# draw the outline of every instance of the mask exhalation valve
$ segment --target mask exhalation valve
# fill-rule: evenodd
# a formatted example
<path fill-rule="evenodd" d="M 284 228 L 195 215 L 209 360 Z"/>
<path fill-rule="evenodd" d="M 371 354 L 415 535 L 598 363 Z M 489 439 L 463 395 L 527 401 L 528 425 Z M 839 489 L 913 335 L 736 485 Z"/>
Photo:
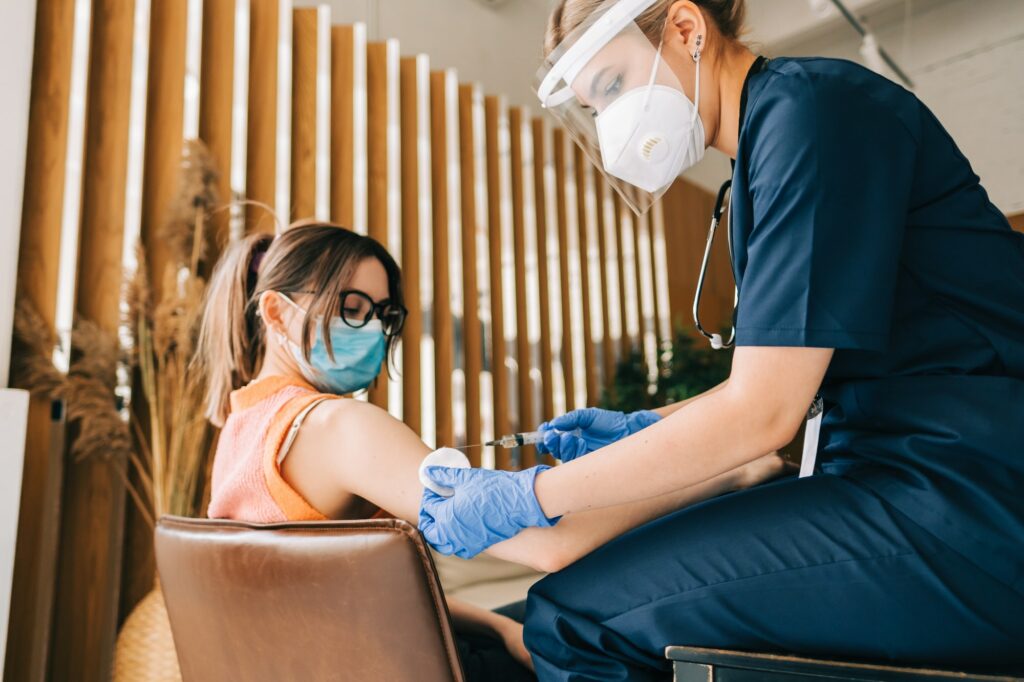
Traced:
<path fill-rule="evenodd" d="M 665 160 L 668 153 L 668 146 L 663 135 L 650 135 L 641 143 L 640 155 L 647 161 L 653 163 L 659 163 Z"/>

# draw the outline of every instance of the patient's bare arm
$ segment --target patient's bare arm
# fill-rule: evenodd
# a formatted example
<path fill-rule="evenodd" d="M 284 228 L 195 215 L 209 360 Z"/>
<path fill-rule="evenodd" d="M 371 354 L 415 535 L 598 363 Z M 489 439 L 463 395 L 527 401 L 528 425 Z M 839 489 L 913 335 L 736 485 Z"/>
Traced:
<path fill-rule="evenodd" d="M 419 464 L 430 450 L 407 426 L 372 404 L 349 400 L 325 402 L 310 414 L 283 465 L 283 475 L 313 506 L 331 516 L 348 507 L 353 499 L 362 498 L 413 524 L 417 524 L 422 488 L 417 475 Z M 628 530 L 689 504 L 779 475 L 783 469 L 782 461 L 773 455 L 704 482 L 670 494 L 619 506 L 567 515 L 554 528 L 530 529 L 487 550 L 493 555 L 549 572 L 560 569 Z"/>

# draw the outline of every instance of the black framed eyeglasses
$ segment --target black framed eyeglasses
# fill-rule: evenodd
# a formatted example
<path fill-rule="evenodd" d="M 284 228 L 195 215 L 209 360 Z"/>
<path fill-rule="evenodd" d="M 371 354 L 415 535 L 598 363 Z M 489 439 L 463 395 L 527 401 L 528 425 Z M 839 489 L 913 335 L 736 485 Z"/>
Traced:
<path fill-rule="evenodd" d="M 376 302 L 365 292 L 353 289 L 343 291 L 339 293 L 340 302 L 339 315 L 345 324 L 352 328 L 361 328 L 366 326 L 375 315 L 381 322 L 383 333 L 389 337 L 397 336 L 401 331 L 409 311 L 403 306 L 387 299 Z M 293 293 L 316 295 L 311 291 L 297 291 Z"/>
<path fill-rule="evenodd" d="M 386 299 L 375 303 L 367 293 L 357 290 L 345 290 L 340 293 L 340 316 L 347 325 L 353 328 L 361 328 L 365 326 L 376 316 L 381 322 L 384 334 L 390 337 L 400 334 L 408 313 L 407 309 L 403 306 Z"/>

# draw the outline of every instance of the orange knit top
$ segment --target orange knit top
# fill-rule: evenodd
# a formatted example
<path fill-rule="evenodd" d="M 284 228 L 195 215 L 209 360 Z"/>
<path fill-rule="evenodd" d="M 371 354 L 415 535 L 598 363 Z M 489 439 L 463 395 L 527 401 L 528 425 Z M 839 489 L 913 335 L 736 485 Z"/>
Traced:
<path fill-rule="evenodd" d="M 280 464 L 306 413 L 315 405 L 325 400 L 339 399 L 340 396 L 319 393 L 311 386 L 301 380 L 280 376 L 271 376 L 232 392 L 230 396 L 230 413 L 220 434 L 212 469 L 211 496 L 208 512 L 209 518 L 221 518 L 260 523 L 291 521 L 326 520 L 326 516 L 316 509 L 282 477 Z"/>

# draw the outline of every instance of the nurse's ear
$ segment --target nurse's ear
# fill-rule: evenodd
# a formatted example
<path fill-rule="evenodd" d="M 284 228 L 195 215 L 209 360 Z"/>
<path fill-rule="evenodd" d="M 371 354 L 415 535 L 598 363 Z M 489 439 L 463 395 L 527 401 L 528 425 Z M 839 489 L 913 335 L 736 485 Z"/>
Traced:
<path fill-rule="evenodd" d="M 678 57 L 682 57 L 684 53 L 689 56 L 691 63 L 697 54 L 705 48 L 708 34 L 708 26 L 702 11 L 692 0 L 678 0 L 669 7 L 666 19 L 662 50 L 663 54 L 669 52 Z"/>
<path fill-rule="evenodd" d="M 696 73 L 698 63 L 695 59 L 695 55 L 701 55 L 701 61 L 706 60 L 710 25 L 699 7 L 691 0 L 677 0 L 669 8 L 662 37 L 662 58 L 675 76 L 687 97 L 693 102 L 695 98 Z M 706 120 L 707 106 L 712 90 L 705 80 L 698 105 L 701 116 Z M 705 78 L 709 72 L 706 63 L 702 68 Z"/>

